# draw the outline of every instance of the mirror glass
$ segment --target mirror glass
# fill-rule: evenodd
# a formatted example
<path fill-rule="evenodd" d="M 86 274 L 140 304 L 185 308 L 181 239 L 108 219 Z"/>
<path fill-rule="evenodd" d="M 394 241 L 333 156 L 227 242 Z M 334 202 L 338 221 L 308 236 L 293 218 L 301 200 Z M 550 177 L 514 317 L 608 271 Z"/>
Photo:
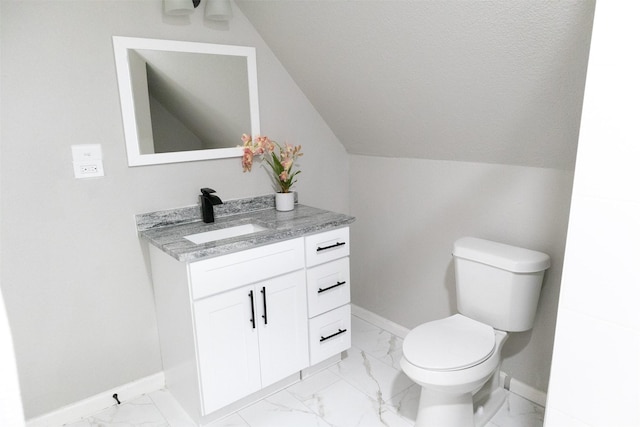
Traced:
<path fill-rule="evenodd" d="M 113 40 L 129 166 L 135 166 L 234 157 L 242 156 L 240 136 L 244 133 L 259 134 L 259 120 L 255 48 L 249 47 L 122 37 L 114 37 Z"/>

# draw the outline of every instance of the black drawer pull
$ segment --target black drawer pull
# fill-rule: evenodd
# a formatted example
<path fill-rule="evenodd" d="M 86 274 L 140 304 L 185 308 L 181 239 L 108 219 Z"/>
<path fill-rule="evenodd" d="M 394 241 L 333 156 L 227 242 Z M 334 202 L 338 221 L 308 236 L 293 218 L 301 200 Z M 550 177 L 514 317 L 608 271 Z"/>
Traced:
<path fill-rule="evenodd" d="M 264 320 L 264 324 L 267 325 L 267 309 L 266 290 L 264 286 L 263 286 L 261 291 L 260 291 L 263 295 L 263 309 L 264 315 L 263 313 L 262 317 Z"/>
<path fill-rule="evenodd" d="M 326 288 L 319 288 L 317 292 L 319 294 L 324 292 L 342 285 L 346 284 L 346 281 L 339 281 L 341 282 L 337 282 L 336 284 Z"/>
<path fill-rule="evenodd" d="M 345 242 L 338 242 L 334 244 L 329 246 L 323 247 L 317 247 L 317 252 L 334 248 L 345 245 L 347 243 Z"/>
<path fill-rule="evenodd" d="M 253 329 L 255 329 L 256 328 L 255 319 L 254 301 L 253 294 L 253 290 L 251 290 L 248 295 L 251 301 L 251 317 L 250 321 L 252 324 Z"/>
<path fill-rule="evenodd" d="M 348 331 L 345 329 L 338 329 L 338 332 L 335 333 L 327 337 L 320 336 L 320 342 L 327 340 L 344 333 Z"/>

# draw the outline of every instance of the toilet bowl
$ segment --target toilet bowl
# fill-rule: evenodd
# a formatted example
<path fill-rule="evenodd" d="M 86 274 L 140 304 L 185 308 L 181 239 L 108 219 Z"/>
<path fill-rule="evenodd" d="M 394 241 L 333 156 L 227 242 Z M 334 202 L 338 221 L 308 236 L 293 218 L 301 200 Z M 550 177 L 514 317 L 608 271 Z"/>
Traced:
<path fill-rule="evenodd" d="M 425 323 L 415 328 L 405 337 L 400 365 L 407 376 L 422 387 L 415 427 L 480 427 L 488 421 L 504 402 L 505 396 L 499 380 L 502 348 L 510 332 L 526 331 L 532 328 L 545 270 L 550 266 L 550 257 L 544 253 L 471 237 L 465 237 L 455 241 L 453 255 L 455 269 L 458 313 L 446 318 Z"/>
<path fill-rule="evenodd" d="M 485 395 L 492 397 L 491 401 L 485 399 L 482 404 L 482 413 L 478 415 L 474 409 L 473 395 L 494 376 L 499 375 L 501 349 L 508 336 L 506 332 L 497 330 L 459 314 L 450 317 L 421 325 L 410 332 L 406 337 L 403 344 L 403 356 L 400 362 L 400 366 L 407 376 L 422 387 L 416 427 L 439 426 L 476 426 L 479 418 L 488 419 L 497 411 L 504 401 L 504 393 L 496 392 L 500 382 L 495 380 L 494 389 Z"/>

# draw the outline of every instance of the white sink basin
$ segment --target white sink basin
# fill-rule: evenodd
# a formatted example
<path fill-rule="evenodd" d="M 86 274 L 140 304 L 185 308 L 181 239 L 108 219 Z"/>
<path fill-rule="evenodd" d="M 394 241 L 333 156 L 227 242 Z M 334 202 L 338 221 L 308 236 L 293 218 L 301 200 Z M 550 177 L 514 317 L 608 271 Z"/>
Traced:
<path fill-rule="evenodd" d="M 236 226 L 215 230 L 184 236 L 184 238 L 196 244 L 200 244 L 245 235 L 267 230 L 267 228 L 254 224 L 245 224 L 243 225 Z"/>

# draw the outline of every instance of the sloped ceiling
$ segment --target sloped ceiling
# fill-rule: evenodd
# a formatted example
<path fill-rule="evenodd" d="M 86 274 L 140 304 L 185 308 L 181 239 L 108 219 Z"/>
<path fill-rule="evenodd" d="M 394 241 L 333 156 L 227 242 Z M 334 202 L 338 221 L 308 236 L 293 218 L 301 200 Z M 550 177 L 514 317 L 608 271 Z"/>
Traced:
<path fill-rule="evenodd" d="M 368 155 L 496 163 L 572 170 L 574 165 L 594 5 L 594 0 L 564 0 L 544 1 L 522 0 L 431 1 L 315 0 L 235 0 L 237 4 L 350 153 Z"/>

